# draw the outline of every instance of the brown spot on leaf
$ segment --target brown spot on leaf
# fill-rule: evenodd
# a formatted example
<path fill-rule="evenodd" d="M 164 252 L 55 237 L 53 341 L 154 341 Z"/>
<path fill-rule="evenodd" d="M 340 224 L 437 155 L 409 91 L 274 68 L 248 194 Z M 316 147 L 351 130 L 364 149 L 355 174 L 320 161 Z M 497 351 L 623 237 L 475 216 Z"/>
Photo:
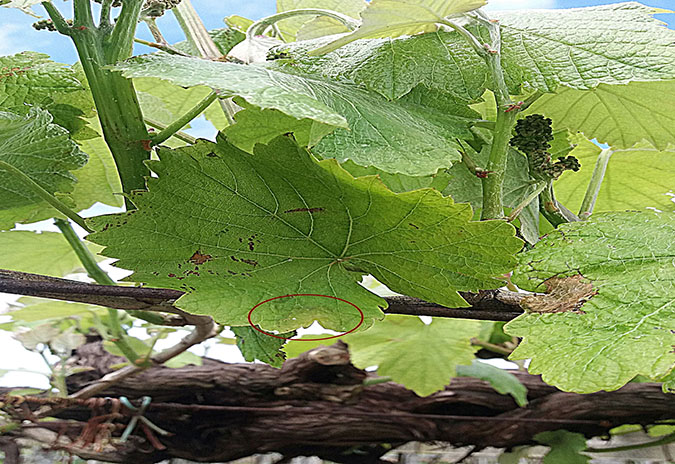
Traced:
<path fill-rule="evenodd" d="M 176 274 L 172 273 L 169 273 L 168 276 L 169 277 L 171 278 L 176 277 Z"/>
<path fill-rule="evenodd" d="M 198 249 L 191 257 L 188 261 L 194 264 L 199 265 L 209 261 L 212 259 L 212 256 L 207 254 L 203 254 Z"/>
<path fill-rule="evenodd" d="M 580 309 L 584 303 L 597 294 L 597 290 L 595 290 L 590 282 L 585 281 L 582 275 L 577 274 L 569 277 L 552 277 L 544 282 L 547 290 L 545 294 L 535 295 L 530 295 L 523 298 L 521 305 L 527 312 L 544 313 L 572 312 L 583 314 L 584 312 Z"/>
<path fill-rule="evenodd" d="M 250 259 L 243 259 L 242 257 L 241 261 L 245 263 L 254 267 L 258 265 L 258 263 L 256 260 Z"/>
<path fill-rule="evenodd" d="M 208 153 L 206 156 L 209 157 L 219 157 L 218 155 L 213 152 Z"/>
<path fill-rule="evenodd" d="M 416 225 L 412 223 L 409 223 L 410 226 L 414 228 L 419 230 L 419 226 Z"/>
<path fill-rule="evenodd" d="M 322 207 L 316 207 L 314 208 L 300 208 L 292 209 L 284 211 L 284 213 L 305 212 L 315 213 L 316 212 L 322 212 L 326 210 Z"/>

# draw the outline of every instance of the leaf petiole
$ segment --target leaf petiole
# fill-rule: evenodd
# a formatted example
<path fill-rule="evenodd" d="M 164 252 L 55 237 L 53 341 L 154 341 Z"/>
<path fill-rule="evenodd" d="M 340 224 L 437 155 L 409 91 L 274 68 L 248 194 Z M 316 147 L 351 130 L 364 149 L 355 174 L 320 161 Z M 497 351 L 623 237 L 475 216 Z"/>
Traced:
<path fill-rule="evenodd" d="M 211 93 L 184 114 L 154 136 L 151 136 L 152 145 L 157 145 L 167 140 L 179 131 L 191 121 L 198 116 L 210 106 L 218 97 L 217 91 L 212 91 Z"/>
<path fill-rule="evenodd" d="M 611 148 L 602 150 L 598 157 L 590 180 L 579 212 L 579 217 L 582 221 L 588 219 L 592 213 L 596 201 L 603 181 L 610 158 L 614 152 Z"/>
<path fill-rule="evenodd" d="M 34 193 L 67 217 L 71 219 L 89 233 L 94 232 L 86 224 L 83 218 L 57 198 L 46 190 L 31 178 L 19 169 L 8 163 L 0 160 L 0 167 L 14 175 L 23 181 L 30 189 Z"/>

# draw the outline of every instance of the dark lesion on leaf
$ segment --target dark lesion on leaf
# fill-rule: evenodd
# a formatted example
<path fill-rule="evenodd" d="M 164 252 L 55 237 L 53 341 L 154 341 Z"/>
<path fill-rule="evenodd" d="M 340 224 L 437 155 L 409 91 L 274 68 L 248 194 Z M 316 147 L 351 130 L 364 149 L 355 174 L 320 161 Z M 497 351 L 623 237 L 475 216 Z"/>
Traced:
<path fill-rule="evenodd" d="M 200 250 L 197 250 L 189 259 L 188 261 L 196 265 L 200 265 L 205 263 L 209 261 L 214 258 L 211 255 L 200 252 Z"/>
<path fill-rule="evenodd" d="M 520 305 L 528 312 L 533 313 L 550 313 L 573 312 L 579 314 L 585 314 L 581 308 L 585 303 L 598 293 L 591 283 L 585 280 L 581 274 L 565 277 L 552 277 L 543 282 L 546 288 L 546 294 L 530 295 L 523 298 Z"/>

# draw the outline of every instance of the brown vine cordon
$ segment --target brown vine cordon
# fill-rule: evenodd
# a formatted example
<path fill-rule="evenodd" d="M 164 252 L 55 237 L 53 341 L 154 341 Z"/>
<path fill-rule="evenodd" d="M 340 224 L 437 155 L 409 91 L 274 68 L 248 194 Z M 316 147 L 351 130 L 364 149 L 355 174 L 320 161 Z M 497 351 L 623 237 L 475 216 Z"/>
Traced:
<path fill-rule="evenodd" d="M 500 395 L 486 382 L 469 378 L 455 378 L 444 390 L 423 398 L 393 382 L 365 386 L 364 381 L 371 375 L 351 365 L 346 344 L 339 342 L 331 346 L 320 346 L 286 362 L 280 370 L 261 364 L 228 364 L 204 358 L 204 365 L 178 368 L 153 367 L 109 386 L 95 398 L 84 400 L 73 398 L 0 397 L 6 411 L 17 419 L 31 421 L 4 438 L 32 437 L 53 448 L 66 449 L 81 457 L 112 462 L 154 463 L 174 456 L 200 462 L 223 462 L 259 453 L 280 452 L 286 457 L 314 455 L 339 463 L 379 463 L 381 455 L 391 448 L 412 441 L 440 441 L 458 445 L 509 447 L 532 444 L 534 435 L 542 431 L 564 429 L 582 433 L 589 437 L 602 435 L 620 424 L 651 424 L 675 419 L 675 403 L 657 384 L 632 383 L 614 392 L 599 392 L 585 395 L 562 392 L 542 382 L 538 376 L 515 373 L 527 388 L 529 404 L 521 409 L 509 395 Z M 75 391 L 111 372 L 110 366 L 122 360 L 103 351 L 99 341 L 81 346 L 69 362 L 70 366 L 90 368 L 67 378 L 69 391 Z M 143 417 L 170 434 L 162 435 L 139 426 L 125 443 L 118 439 L 135 413 L 120 405 L 119 397 L 125 396 L 137 407 L 145 394 L 153 398 Z M 35 415 L 44 407 L 51 407 L 53 420 L 42 422 Z"/>

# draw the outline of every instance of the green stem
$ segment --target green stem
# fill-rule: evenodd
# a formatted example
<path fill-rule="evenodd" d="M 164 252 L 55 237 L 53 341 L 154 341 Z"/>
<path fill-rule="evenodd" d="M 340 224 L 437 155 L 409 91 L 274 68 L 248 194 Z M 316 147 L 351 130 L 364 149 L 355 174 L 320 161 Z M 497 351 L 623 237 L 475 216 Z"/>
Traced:
<path fill-rule="evenodd" d="M 549 181 L 546 188 L 540 193 L 540 213 L 555 227 L 565 223 L 579 221 L 579 218 L 557 202 L 554 195 L 551 181 Z"/>
<path fill-rule="evenodd" d="M 486 59 L 488 53 L 484 45 L 469 31 L 467 29 L 451 20 L 445 19 L 439 22 L 440 23 L 452 28 L 465 38 L 474 49 L 475 52 L 480 56 Z"/>
<path fill-rule="evenodd" d="M 117 285 L 98 265 L 93 255 L 77 235 L 68 221 L 57 218 L 53 221 L 62 233 L 84 267 L 88 275 L 99 284 L 104 285 Z M 127 359 L 133 362 L 138 359 L 138 355 L 128 343 L 125 338 L 126 334 L 119 319 L 118 311 L 114 309 L 108 308 L 109 328 L 113 337 L 113 341 Z"/>
<path fill-rule="evenodd" d="M 80 239 L 68 221 L 59 218 L 55 218 L 53 223 L 58 227 L 84 267 L 90 277 L 95 280 L 98 284 L 105 285 L 115 285 L 115 283 L 108 275 L 108 274 L 99 267 L 93 255 L 90 251 Z"/>
<path fill-rule="evenodd" d="M 160 44 L 167 45 L 168 43 L 162 34 L 158 26 L 157 26 L 155 18 L 144 18 L 144 21 L 148 27 L 155 41 Z"/>
<path fill-rule="evenodd" d="M 74 13 L 73 22 L 73 26 L 75 29 L 82 28 L 87 28 L 94 29 L 95 27 L 91 6 L 91 0 L 73 0 L 73 9 Z"/>
<path fill-rule="evenodd" d="M 523 111 L 530 107 L 534 102 L 544 95 L 544 92 L 537 90 L 528 97 L 525 100 L 520 106 L 520 110 Z"/>
<path fill-rule="evenodd" d="M 107 30 L 112 29 L 111 15 L 112 7 L 114 0 L 102 0 L 100 13 L 99 20 L 99 29 Z"/>
<path fill-rule="evenodd" d="M 84 219 L 53 195 L 46 190 L 31 178 L 20 170 L 12 165 L 3 161 L 0 161 L 0 168 L 11 173 L 23 181 L 31 190 L 34 193 L 67 217 L 71 219 L 89 233 L 94 232 L 86 224 Z"/>
<path fill-rule="evenodd" d="M 539 196 L 542 191 L 547 187 L 547 182 L 541 182 L 536 185 L 535 190 L 531 193 L 514 209 L 512 211 L 508 218 L 508 222 L 513 222 L 521 212 L 526 207 Z"/>
<path fill-rule="evenodd" d="M 65 19 L 61 14 L 59 10 L 49 1 L 46 1 L 41 3 L 59 33 L 63 35 L 70 36 L 72 27 L 67 23 Z"/>
<path fill-rule="evenodd" d="M 617 452 L 633 450 L 666 445 L 675 442 L 675 433 L 672 433 L 652 442 L 629 445 L 609 448 L 587 448 L 583 452 L 596 453 Z"/>
<path fill-rule="evenodd" d="M 213 91 L 210 94 L 188 111 L 151 138 L 153 145 L 158 145 L 170 138 L 191 121 L 198 116 L 210 106 L 218 97 L 217 92 Z"/>
<path fill-rule="evenodd" d="M 609 149 L 602 150 L 597 159 L 591 179 L 589 182 L 579 213 L 580 220 L 585 220 L 589 218 L 592 212 L 600 190 L 606 171 L 610 159 L 613 153 L 613 150 Z"/>
<path fill-rule="evenodd" d="M 186 133 L 181 131 L 176 131 L 173 136 L 187 143 L 194 144 L 198 139 Z M 145 117 L 144 120 L 145 123 L 150 126 L 161 131 L 166 129 L 167 125 L 153 119 Z"/>

